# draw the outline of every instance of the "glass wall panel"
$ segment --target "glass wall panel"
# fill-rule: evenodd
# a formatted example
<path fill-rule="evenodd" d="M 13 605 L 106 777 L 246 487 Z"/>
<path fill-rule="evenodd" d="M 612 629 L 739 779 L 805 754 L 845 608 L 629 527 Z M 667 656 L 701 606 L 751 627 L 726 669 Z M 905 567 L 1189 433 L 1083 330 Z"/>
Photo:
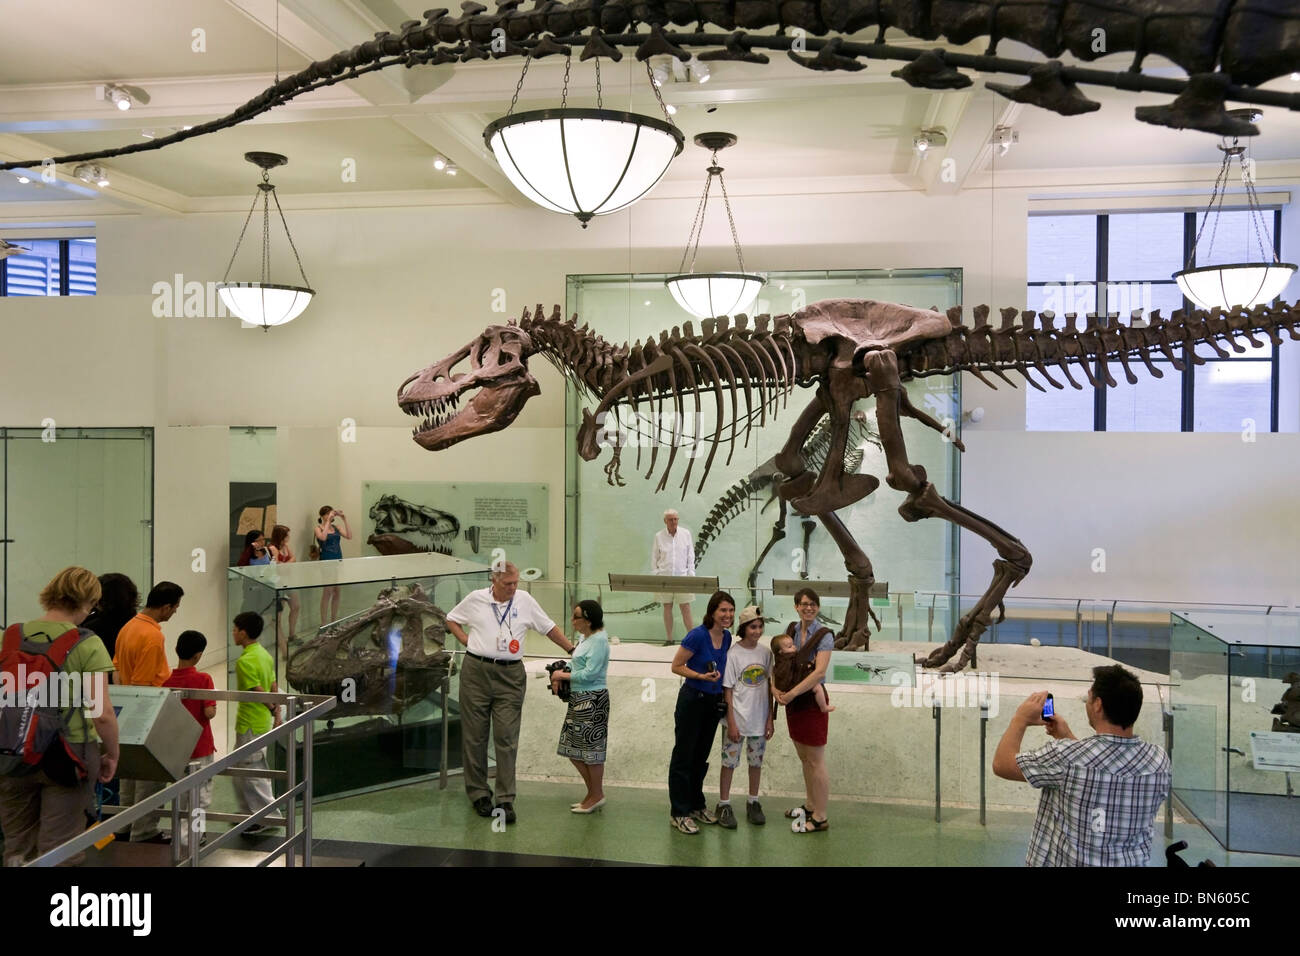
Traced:
<path fill-rule="evenodd" d="M 1096 279 L 1096 215 L 1048 215 L 1029 217 L 1027 229 L 1028 282 L 1043 282 L 1088 281 Z"/>
<path fill-rule="evenodd" d="M 1113 213 L 1108 216 L 1108 280 L 1135 281 L 1168 280 L 1172 274 L 1183 267 L 1183 239 L 1184 215 L 1181 211 L 1169 212 L 1149 212 L 1125 214 Z"/>
<path fill-rule="evenodd" d="M 741 604 L 768 601 L 767 616 L 784 620 L 792 610 L 790 597 L 767 598 L 772 579 L 844 580 L 844 558 L 820 524 L 786 509 L 774 491 L 774 457 L 814 393 L 797 387 L 765 425 L 740 430 L 734 448 L 722 443 L 710 464 L 711 442 L 695 445 L 652 442 L 648 424 L 643 444 L 621 448 L 619 475 L 606 474 L 614 452 L 605 447 L 596 461 L 584 462 L 576 454 L 576 427 L 598 402 L 570 393 L 567 418 L 570 459 L 566 490 L 566 579 L 581 583 L 572 599 L 595 596 L 608 587 L 608 573 L 649 574 L 652 537 L 663 528 L 663 510 L 674 507 L 694 539 L 699 576 L 716 576 Z M 868 399 L 857 406 L 864 413 L 851 436 L 847 468 L 881 478 L 880 489 L 839 513 L 873 561 L 876 581 L 889 583 L 892 603 L 902 591 L 958 591 L 956 529 L 942 521 L 904 522 L 896 511 L 904 496 L 883 484 L 887 469 L 878 443 L 874 401 Z M 836 298 L 872 299 L 943 310 L 961 301 L 960 273 L 954 270 L 773 273 L 750 313 L 790 314 L 817 300 Z M 631 343 L 701 324 L 675 305 L 659 275 L 570 276 L 567 309 L 608 341 Z M 664 642 L 663 608 L 649 593 L 610 594 L 606 602 L 610 635 L 626 640 Z M 958 486 L 956 452 L 950 441 L 912 419 L 903 419 L 909 460 L 924 467 L 941 494 L 952 499 Z M 959 378 L 935 375 L 907 385 L 913 404 L 941 422 L 960 420 Z M 699 434 L 714 434 L 716 402 L 710 390 L 699 398 Z M 746 400 L 742 390 L 722 394 L 724 421 L 730 421 L 733 397 L 743 421 Z M 847 600 L 826 598 L 822 612 L 839 624 Z M 694 624 L 701 622 L 708 594 L 699 594 L 691 605 Z M 685 633 L 681 617 L 675 608 L 672 630 L 675 641 Z M 696 398 L 686 396 L 686 420 L 696 422 Z M 896 610 L 883 600 L 876 613 L 896 620 Z M 674 409 L 641 408 L 649 416 Z M 666 481 L 662 478 L 670 458 L 673 465 Z M 750 398 L 756 410 L 761 401 L 756 392 Z"/>
<path fill-rule="evenodd" d="M 1167 361 L 1157 362 L 1153 360 L 1153 365 L 1164 373 L 1163 378 L 1155 378 L 1144 367 L 1132 369 L 1138 380 L 1136 385 L 1129 385 L 1118 362 L 1110 363 L 1111 376 L 1120 384 L 1108 390 L 1106 410 L 1106 431 L 1180 431 L 1182 408 L 1182 376 Z"/>
<path fill-rule="evenodd" d="M 1226 210 L 1206 224 L 1204 211 L 1197 214 L 1197 227 L 1200 237 L 1196 246 L 1196 265 L 1201 266 L 1248 262 L 1272 261 L 1274 253 L 1273 235 L 1274 215 L 1271 209 L 1254 216 L 1249 210 Z"/>
<path fill-rule="evenodd" d="M 40 615 L 39 591 L 57 571 L 74 563 L 100 574 L 112 571 L 127 574 L 146 593 L 152 578 L 152 499 L 153 437 L 151 429 L 56 428 L 0 430 L 0 443 L 4 445 L 5 539 L 4 620 L 26 620 Z"/>

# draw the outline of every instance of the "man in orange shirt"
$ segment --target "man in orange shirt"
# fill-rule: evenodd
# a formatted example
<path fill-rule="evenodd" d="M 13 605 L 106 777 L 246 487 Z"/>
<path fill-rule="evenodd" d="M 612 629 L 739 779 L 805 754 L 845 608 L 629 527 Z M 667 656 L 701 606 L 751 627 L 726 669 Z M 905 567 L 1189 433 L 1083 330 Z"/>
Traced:
<path fill-rule="evenodd" d="M 179 585 L 169 582 L 160 582 L 153 587 L 146 600 L 146 606 L 119 630 L 114 657 L 117 684 L 161 687 L 170 675 L 171 669 L 167 661 L 163 634 L 160 625 L 170 619 L 178 610 L 184 591 Z M 133 780 L 123 778 L 121 783 L 119 804 L 124 807 L 132 806 L 164 788 L 166 784 L 160 781 Z M 144 818 L 131 825 L 130 841 L 160 843 L 169 842 L 153 818 Z"/>

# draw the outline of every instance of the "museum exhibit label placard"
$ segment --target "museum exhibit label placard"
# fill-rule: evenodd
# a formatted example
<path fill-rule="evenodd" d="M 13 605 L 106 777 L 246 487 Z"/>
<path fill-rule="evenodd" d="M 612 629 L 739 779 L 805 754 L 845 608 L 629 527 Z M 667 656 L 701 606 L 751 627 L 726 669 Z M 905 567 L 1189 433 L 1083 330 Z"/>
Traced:
<path fill-rule="evenodd" d="M 362 503 L 366 512 L 361 533 L 368 554 L 386 554 L 431 551 L 490 565 L 499 557 L 518 566 L 525 581 L 547 577 L 548 531 L 548 485 L 537 483 L 477 482 L 403 482 L 371 481 L 363 483 Z"/>
<path fill-rule="evenodd" d="M 1250 738 L 1254 769 L 1290 772 L 1300 772 L 1300 734 L 1287 732 L 1271 732 L 1251 731 Z"/>

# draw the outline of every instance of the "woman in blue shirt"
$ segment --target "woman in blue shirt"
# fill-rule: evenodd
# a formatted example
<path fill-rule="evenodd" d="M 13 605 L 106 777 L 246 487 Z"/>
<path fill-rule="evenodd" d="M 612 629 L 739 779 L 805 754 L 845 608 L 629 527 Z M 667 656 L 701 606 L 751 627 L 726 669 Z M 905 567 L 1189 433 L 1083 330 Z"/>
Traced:
<path fill-rule="evenodd" d="M 318 522 L 314 534 L 319 550 L 319 560 L 342 560 L 341 547 L 341 539 L 345 538 L 351 540 L 352 535 L 345 515 L 326 504 L 320 508 Z M 339 615 L 340 589 L 336 584 L 321 588 L 320 624 L 323 626 L 337 619 Z M 334 525 L 335 517 L 343 519 L 343 526 L 341 530 Z"/>
<path fill-rule="evenodd" d="M 673 659 L 672 672 L 684 678 L 675 709 L 675 742 L 669 769 L 669 785 L 672 826 L 684 834 L 698 834 L 698 823 L 715 824 L 718 820 L 708 809 L 702 785 L 708 771 L 708 759 L 726 710 L 722 681 L 732 636 L 729 630 L 735 616 L 735 601 L 727 592 L 717 591 L 710 597 L 702 625 L 691 630 L 684 638 Z"/>
<path fill-rule="evenodd" d="M 585 599 L 573 608 L 572 626 L 581 639 L 573 653 L 570 672 L 556 671 L 552 673 L 553 692 L 558 691 L 562 681 L 569 681 L 571 693 L 558 747 L 557 753 L 570 759 L 586 784 L 587 793 L 583 800 L 571 806 L 573 813 L 587 814 L 597 811 L 606 803 L 603 788 L 603 773 L 606 756 L 610 702 L 605 680 L 609 658 L 609 643 L 603 628 L 603 610 L 597 602 Z"/>

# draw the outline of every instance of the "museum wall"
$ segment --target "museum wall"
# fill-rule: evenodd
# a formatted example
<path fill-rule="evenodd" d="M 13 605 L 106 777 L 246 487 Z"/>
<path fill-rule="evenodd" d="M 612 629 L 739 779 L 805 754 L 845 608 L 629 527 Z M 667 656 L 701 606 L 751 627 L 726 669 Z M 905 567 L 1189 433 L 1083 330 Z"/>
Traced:
<path fill-rule="evenodd" d="M 528 305 L 563 303 L 566 275 L 674 270 L 698 197 L 655 198 L 584 229 L 556 215 L 503 204 L 474 205 L 471 190 L 456 205 L 355 209 L 302 208 L 288 175 L 280 184 L 287 215 L 318 299 L 300 320 L 266 334 L 226 318 L 154 317 L 155 283 L 219 280 L 244 213 L 98 218 L 100 294 L 92 298 L 5 301 L 6 374 L 0 380 L 4 425 L 34 425 L 49 416 L 65 426 L 154 425 L 157 432 L 156 575 L 184 582 L 194 546 L 221 554 L 231 470 L 224 429 L 233 425 L 278 426 L 277 478 L 282 511 L 305 554 L 307 523 L 325 500 L 347 511 L 360 532 L 360 482 L 385 477 L 433 481 L 476 476 L 551 484 L 551 550 L 562 546 L 563 391 L 560 377 L 542 361 L 532 367 L 542 387 L 513 428 L 434 455 L 416 448 L 393 398 L 402 379 Z M 1027 539 L 1037 563 L 1021 592 L 1054 595 L 1144 595 L 1167 600 L 1285 600 L 1286 558 L 1299 537 L 1300 519 L 1278 490 L 1300 460 L 1296 436 L 1260 436 L 1258 470 L 1222 450 L 1230 435 L 1131 436 L 1024 433 L 1024 391 L 986 389 L 967 380 L 965 406 L 984 406 L 985 420 L 967 431 L 963 500 Z M 1026 189 L 969 190 L 948 198 L 905 192 L 748 196 L 741 190 L 731 196 L 751 268 L 961 267 L 968 304 L 1019 305 L 1024 300 Z M 210 570 L 189 607 L 203 607 L 203 627 L 223 628 L 224 581 Z M 964 535 L 964 591 L 984 587 L 990 556 Z M 724 222 L 709 222 L 699 266 L 724 265 L 731 247 Z M 1112 546 L 1115 562 L 1100 583 L 1077 553 L 1084 546 Z M 1300 208 L 1288 208 L 1284 253 L 1293 260 Z M 888 555 L 880 555 L 876 575 L 904 587 L 890 575 Z M 358 425 L 356 443 L 343 442 L 345 419 Z M 505 290 L 506 315 L 491 310 L 497 289 Z M 650 495 L 653 486 L 640 482 L 626 493 Z M 882 486 L 882 507 L 902 497 Z M 343 553 L 361 554 L 357 539 Z"/>

